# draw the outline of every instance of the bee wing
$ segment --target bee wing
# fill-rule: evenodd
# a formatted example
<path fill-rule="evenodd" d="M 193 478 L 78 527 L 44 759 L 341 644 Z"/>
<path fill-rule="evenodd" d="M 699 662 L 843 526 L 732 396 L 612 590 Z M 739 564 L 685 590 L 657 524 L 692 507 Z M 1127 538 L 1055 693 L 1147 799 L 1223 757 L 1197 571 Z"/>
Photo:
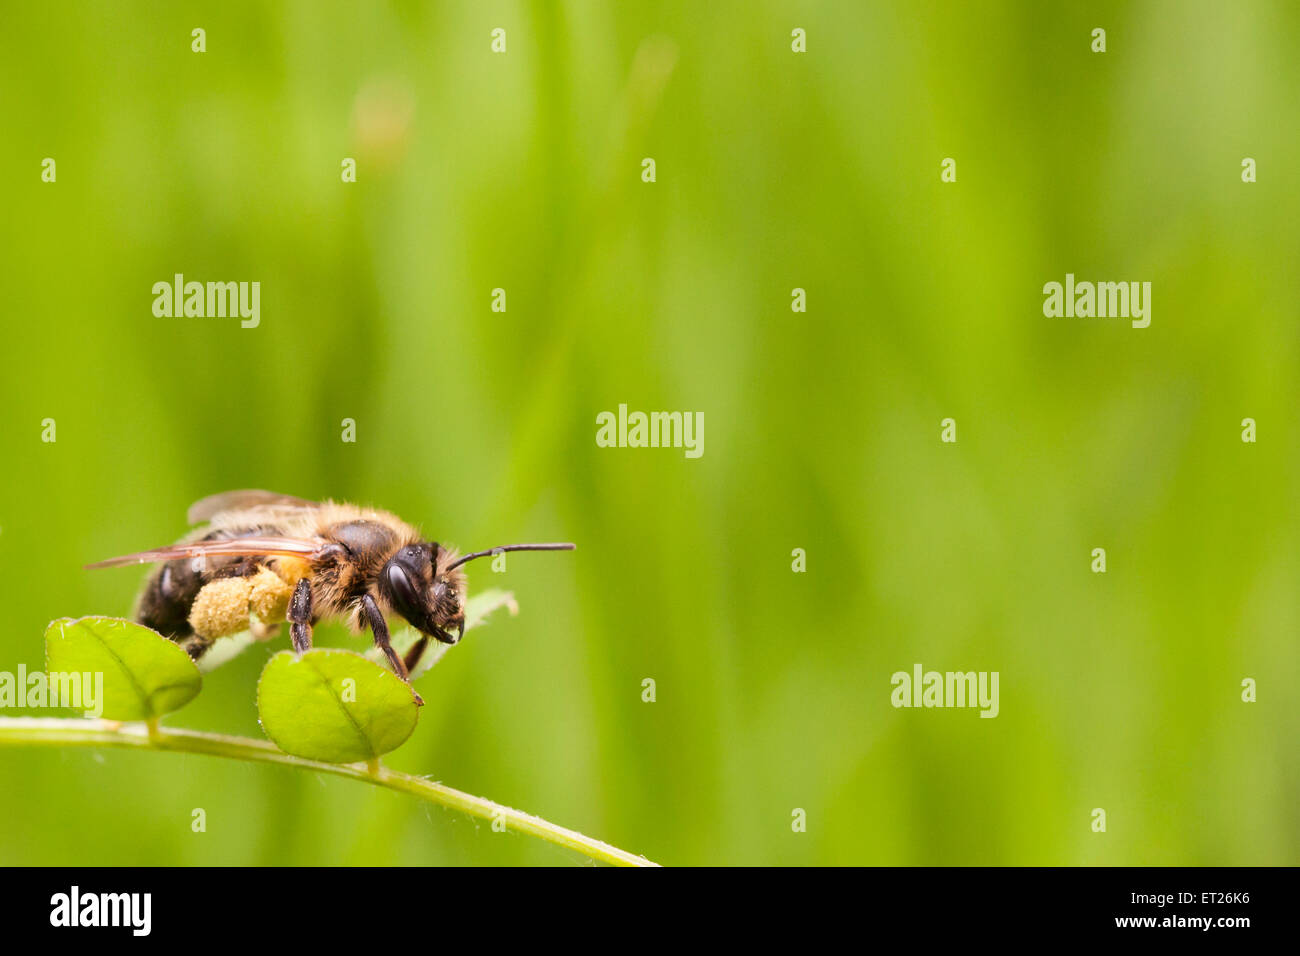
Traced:
<path fill-rule="evenodd" d="M 195 525 L 207 522 L 219 513 L 265 506 L 272 506 L 292 508 L 319 508 L 319 503 L 292 496 L 256 489 L 242 489 L 215 494 L 201 499 L 190 506 L 187 515 L 188 524 Z"/>
<path fill-rule="evenodd" d="M 189 558 L 245 556 L 283 556 L 309 559 L 323 553 L 328 546 L 327 542 L 319 540 L 269 536 L 250 536 L 239 538 L 184 543 L 112 558 L 85 566 L 89 569 L 168 561 Z"/>

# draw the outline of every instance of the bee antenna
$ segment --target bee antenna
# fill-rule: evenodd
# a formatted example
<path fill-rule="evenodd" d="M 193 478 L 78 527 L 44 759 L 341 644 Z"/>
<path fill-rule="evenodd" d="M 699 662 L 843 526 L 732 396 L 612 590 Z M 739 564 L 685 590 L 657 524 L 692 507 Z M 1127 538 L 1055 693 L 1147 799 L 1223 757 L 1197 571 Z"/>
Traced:
<path fill-rule="evenodd" d="M 451 571 L 467 562 L 481 557 L 495 555 L 502 552 L 521 551 L 569 551 L 577 549 L 574 543 L 529 543 L 527 544 L 516 544 L 503 546 L 464 555 L 448 566 L 447 571 Z"/>

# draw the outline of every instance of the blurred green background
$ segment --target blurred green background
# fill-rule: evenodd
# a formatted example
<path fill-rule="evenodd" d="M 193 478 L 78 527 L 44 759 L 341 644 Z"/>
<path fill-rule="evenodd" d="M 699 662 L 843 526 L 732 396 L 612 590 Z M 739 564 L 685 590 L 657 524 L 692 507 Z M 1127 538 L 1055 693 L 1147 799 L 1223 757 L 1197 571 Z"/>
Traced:
<path fill-rule="evenodd" d="M 0 41 L 0 230 L 5 362 L 0 384 L 0 561 L 8 618 L 0 638 L 0 669 L 41 666 L 43 627 L 59 615 L 127 614 L 143 571 L 82 571 L 83 563 L 177 539 L 194 498 L 242 486 L 388 507 L 461 548 L 569 538 L 575 555 L 518 555 L 504 576 L 474 564 L 470 588 L 510 587 L 522 613 L 473 633 L 424 679 L 421 726 L 387 763 L 540 815 L 668 864 L 1292 864 L 1300 862 L 1298 408 L 1300 6 L 1290 2 L 734 3 L 5 3 Z M 189 756 L 0 747 L 0 864 L 573 864 L 584 858 L 373 787 L 286 770 Z M 1001 716 L 890 707 L 891 673 L 924 667 L 1001 672 Z M 258 736 L 254 683 L 284 636 L 217 671 L 172 724 Z M 594 416 L 617 407 L 704 412 L 705 454 L 596 447 Z M 151 286 L 180 272 L 193 279 L 261 281 L 261 322 L 153 317 Z M 1043 317 L 1043 283 L 1081 279 L 1152 281 L 1152 323 Z M 341 629 L 320 629 L 319 644 L 365 648 Z M 1107 548 L 1109 572 L 1090 573 L 1092 548 Z M 939 443 L 944 417 L 957 420 L 958 444 Z M 358 182 L 339 181 L 344 156 L 358 160 Z M 1259 681 L 1258 703 L 1240 702 L 1244 677 Z M 1258 420 L 1258 443 L 1240 441 L 1242 418 Z M 807 289 L 808 313 L 790 311 L 792 288 Z M 57 159 L 57 183 L 40 182 L 42 158 Z M 942 158 L 957 160 L 957 183 L 940 183 Z M 1090 831 L 1092 808 L 1108 811 L 1108 833 Z M 807 573 L 791 573 L 791 549 L 807 549 Z M 1258 160 L 1258 183 L 1240 181 L 1245 156 Z M 190 832 L 192 808 L 207 810 L 207 833 Z M 1096 26 L 1108 29 L 1106 54 L 1089 51 Z M 641 182 L 642 157 L 657 160 L 657 183 Z M 206 29 L 207 53 L 190 52 L 192 28 Z M 507 53 L 490 52 L 494 27 L 507 29 Z M 793 28 L 807 30 L 807 54 L 791 53 Z M 42 419 L 57 420 L 57 443 L 41 442 Z M 357 443 L 340 441 L 342 419 L 356 419 Z"/>

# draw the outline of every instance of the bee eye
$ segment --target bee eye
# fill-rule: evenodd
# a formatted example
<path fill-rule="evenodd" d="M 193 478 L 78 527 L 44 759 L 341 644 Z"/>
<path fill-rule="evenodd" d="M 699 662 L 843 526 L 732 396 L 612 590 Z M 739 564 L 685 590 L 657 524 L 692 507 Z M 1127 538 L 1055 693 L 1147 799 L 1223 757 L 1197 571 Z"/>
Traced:
<path fill-rule="evenodd" d="M 412 620 L 418 616 L 419 601 L 415 588 L 405 570 L 399 565 L 395 563 L 388 563 L 386 570 L 386 576 L 389 587 L 390 596 L 395 607 L 407 620 Z"/>

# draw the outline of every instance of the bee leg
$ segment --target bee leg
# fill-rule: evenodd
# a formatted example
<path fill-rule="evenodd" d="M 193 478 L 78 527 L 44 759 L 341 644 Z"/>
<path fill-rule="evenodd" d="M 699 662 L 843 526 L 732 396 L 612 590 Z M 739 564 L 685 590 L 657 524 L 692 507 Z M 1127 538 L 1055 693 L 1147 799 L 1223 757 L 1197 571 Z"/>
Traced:
<path fill-rule="evenodd" d="M 417 666 L 429 643 L 429 637 L 426 635 L 421 635 L 408 651 L 404 659 L 404 663 L 407 669 L 408 673 L 413 670 Z"/>
<path fill-rule="evenodd" d="M 192 636 L 181 640 L 180 644 L 190 657 L 190 658 L 196 662 L 203 656 L 212 645 L 213 641 L 193 634 Z"/>
<path fill-rule="evenodd" d="M 298 581 L 290 601 L 287 616 L 291 624 L 291 637 L 294 650 L 299 654 L 311 648 L 311 630 L 312 596 L 310 584 L 304 577 Z"/>
<path fill-rule="evenodd" d="M 367 593 L 362 598 L 362 604 L 372 631 L 375 645 L 383 651 L 396 674 L 404 681 L 410 684 L 409 672 L 405 664 L 392 647 L 387 625 L 373 597 Z M 423 701 L 419 694 L 412 689 L 417 703 L 422 705 Z"/>

